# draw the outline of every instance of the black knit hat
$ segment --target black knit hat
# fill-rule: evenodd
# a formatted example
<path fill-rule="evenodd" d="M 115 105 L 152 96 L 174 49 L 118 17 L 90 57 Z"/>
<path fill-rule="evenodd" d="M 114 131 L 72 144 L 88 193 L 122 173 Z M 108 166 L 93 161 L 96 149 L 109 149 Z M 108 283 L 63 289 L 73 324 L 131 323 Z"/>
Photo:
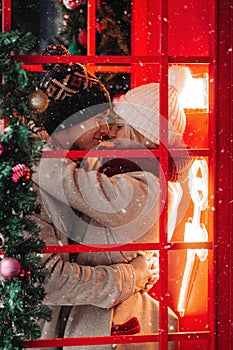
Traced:
<path fill-rule="evenodd" d="M 48 95 L 49 103 L 47 109 L 42 113 L 38 113 L 35 121 L 37 125 L 42 125 L 50 135 L 60 125 L 64 124 L 68 127 L 88 119 L 97 114 L 109 109 L 111 105 L 109 94 L 104 86 L 97 77 L 92 75 L 80 64 L 57 64 L 53 65 L 44 63 L 43 68 L 49 70 L 40 84 L 40 89 Z M 66 48 L 60 45 L 49 45 L 42 51 L 42 55 L 70 55 Z M 67 119 L 71 116 L 73 116 L 71 125 L 67 124 Z"/>

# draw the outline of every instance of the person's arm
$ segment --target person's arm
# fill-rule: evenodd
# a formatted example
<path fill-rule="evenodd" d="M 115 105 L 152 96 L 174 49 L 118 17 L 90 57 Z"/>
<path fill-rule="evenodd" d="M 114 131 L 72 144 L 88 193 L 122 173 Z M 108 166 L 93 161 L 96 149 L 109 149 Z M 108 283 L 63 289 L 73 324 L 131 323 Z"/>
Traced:
<path fill-rule="evenodd" d="M 108 178 L 105 174 L 101 174 L 96 171 L 86 171 L 82 169 L 76 169 L 75 163 L 68 159 L 49 159 L 43 158 L 37 171 L 33 176 L 33 180 L 44 190 L 59 200 L 78 210 L 107 227 L 116 228 L 122 227 L 130 222 L 134 222 L 134 226 L 139 225 L 143 222 L 148 223 L 148 227 L 152 225 L 151 222 L 153 217 L 153 224 L 158 218 L 158 210 L 159 184 L 157 179 L 153 174 L 146 172 L 139 172 L 127 174 L 121 174 Z"/>
<path fill-rule="evenodd" d="M 89 304 L 104 308 L 109 308 L 122 302 L 127 299 L 133 294 L 138 291 L 144 289 L 149 280 L 154 276 L 156 270 L 153 265 L 153 261 L 147 260 L 147 256 L 141 255 L 134 259 L 128 264 L 118 264 L 107 266 L 102 265 L 94 267 L 80 265 L 63 260 L 59 254 L 45 255 L 45 266 L 51 273 L 45 284 L 46 295 L 44 301 L 45 304 L 52 305 L 80 305 Z"/>

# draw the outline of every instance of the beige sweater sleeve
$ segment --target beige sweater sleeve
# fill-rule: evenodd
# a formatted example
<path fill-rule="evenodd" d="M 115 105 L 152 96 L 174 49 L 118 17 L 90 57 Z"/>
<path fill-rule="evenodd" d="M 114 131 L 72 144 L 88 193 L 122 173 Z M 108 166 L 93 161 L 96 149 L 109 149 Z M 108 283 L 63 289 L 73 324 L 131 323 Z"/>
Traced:
<path fill-rule="evenodd" d="M 32 179 L 42 188 L 51 195 L 70 206 L 78 210 L 107 227 L 114 228 L 118 228 L 120 222 L 121 226 L 127 225 L 129 220 L 136 223 L 151 221 L 151 217 L 152 213 L 158 205 L 159 187 L 157 179 L 153 174 L 147 172 L 143 172 L 115 175 L 109 179 L 105 174 L 101 174 L 96 171 L 86 171 L 82 169 L 76 169 L 75 163 L 68 159 L 49 159 L 43 158 L 39 166 Z"/>
<path fill-rule="evenodd" d="M 43 302 L 48 305 L 94 305 L 103 308 L 109 308 L 122 302 L 129 298 L 134 293 L 135 285 L 135 272 L 133 266 L 129 264 L 120 264 L 108 266 L 104 266 L 100 265 L 95 267 L 85 266 L 81 266 L 77 264 L 62 260 L 60 256 L 56 254 L 56 255 L 45 256 L 45 266 L 51 273 L 45 284 L 46 295 Z"/>

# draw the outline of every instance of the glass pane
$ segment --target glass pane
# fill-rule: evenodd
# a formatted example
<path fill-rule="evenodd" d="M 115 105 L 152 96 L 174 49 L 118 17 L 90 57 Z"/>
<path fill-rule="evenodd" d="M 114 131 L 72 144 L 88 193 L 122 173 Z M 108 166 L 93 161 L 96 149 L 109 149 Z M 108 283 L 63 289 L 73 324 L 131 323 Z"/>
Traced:
<path fill-rule="evenodd" d="M 84 0 L 76 1 L 59 1 L 55 0 L 51 1 L 28 0 L 22 1 L 12 0 L 12 30 L 18 29 L 23 32 L 32 32 L 36 39 L 37 43 L 35 50 L 38 54 L 46 45 L 53 44 L 61 44 L 67 47 L 71 54 L 76 55 L 87 55 L 87 7 L 88 1 Z M 96 1 L 96 55 L 130 55 L 130 32 L 131 10 L 131 1 L 129 0 L 116 1 Z"/>
<path fill-rule="evenodd" d="M 69 50 L 72 55 L 87 55 L 87 1 L 81 1 L 74 2 L 76 1 L 62 1 L 64 2 L 55 1 L 55 21 L 56 25 L 54 28 L 54 34 L 53 43 L 58 44 L 62 44 Z"/>
<path fill-rule="evenodd" d="M 121 94 L 125 94 L 130 88 L 130 74 L 126 73 L 97 73 L 98 78 L 101 80 L 109 92 L 111 98 L 114 102 L 114 98 L 118 98 Z"/>
<path fill-rule="evenodd" d="M 173 310 L 178 317 L 180 332 L 211 331 L 212 325 L 212 321 L 211 310 L 214 297 L 212 285 L 213 277 L 213 251 L 210 249 L 184 249 L 179 249 L 170 250 L 168 254 L 168 288 L 166 296 L 167 305 Z M 187 243 L 204 242 L 212 242 L 213 238 L 213 234 L 212 219 L 213 213 L 211 205 L 211 183 L 208 171 L 208 158 L 200 157 L 193 158 L 187 179 L 181 183 L 182 193 L 178 208 L 174 226 L 169 229 L 171 243 L 183 242 Z M 191 350 L 199 349 L 204 350 L 208 349 L 208 344 L 207 340 L 197 341 L 184 340 L 180 342 L 180 349 Z M 159 283 L 156 283 L 149 293 L 153 298 L 158 299 L 160 291 Z M 164 280 L 165 276 L 160 276 L 160 280 Z M 160 271 L 163 271 L 163 266 L 160 265 Z"/>
<path fill-rule="evenodd" d="M 119 1 L 115 0 L 109 0 L 105 1 L 97 1 L 97 18 L 96 22 L 97 36 L 97 55 L 130 55 L 130 32 L 131 10 L 131 0 L 123 0 Z"/>
<path fill-rule="evenodd" d="M 199 65 L 191 64 L 189 68 L 192 74 L 192 76 L 188 81 L 186 86 L 180 96 L 180 99 L 186 115 L 186 127 L 184 136 L 184 140 L 187 145 L 193 148 L 208 148 L 209 142 L 209 126 L 210 122 L 209 105 L 210 96 L 209 87 L 210 84 L 208 71 L 209 69 L 208 65 Z"/>
<path fill-rule="evenodd" d="M 51 44 L 53 39 L 55 27 L 55 7 L 56 1 L 52 1 L 26 0 L 24 1 L 12 0 L 12 30 L 18 30 L 25 33 L 30 32 L 33 34 L 36 39 L 35 53 L 39 53 L 44 46 Z"/>

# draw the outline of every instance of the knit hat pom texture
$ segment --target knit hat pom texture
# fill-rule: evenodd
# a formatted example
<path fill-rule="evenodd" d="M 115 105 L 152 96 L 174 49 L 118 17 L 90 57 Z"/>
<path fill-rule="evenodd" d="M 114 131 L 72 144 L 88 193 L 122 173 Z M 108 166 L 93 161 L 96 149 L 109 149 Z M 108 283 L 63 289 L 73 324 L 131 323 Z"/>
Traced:
<path fill-rule="evenodd" d="M 75 124 L 79 123 L 89 118 L 110 108 L 111 108 L 111 104 L 109 94 L 105 87 L 99 79 L 93 75 L 89 73 L 83 65 L 74 63 L 68 64 L 63 63 L 59 64 L 45 64 L 43 67 L 49 71 L 44 77 L 40 84 L 40 89 L 48 95 L 49 101 L 49 105 L 45 112 L 38 115 L 36 120 L 37 124 L 41 124 L 51 134 L 57 127 L 63 123 L 70 117 L 75 115 Z M 42 51 L 42 55 L 54 55 L 71 56 L 68 50 L 61 45 L 49 45 Z M 84 113 L 87 108 L 88 112 Z"/>
<path fill-rule="evenodd" d="M 121 97 L 114 107 L 115 112 L 124 120 L 152 142 L 159 145 L 160 143 L 160 133 L 159 129 L 160 121 L 163 116 L 160 116 L 160 83 L 150 83 L 148 84 L 142 85 L 131 90 Z M 168 77 L 169 86 L 168 89 L 168 146 L 175 146 L 180 143 L 186 126 L 186 117 L 182 106 L 179 99 L 179 95 L 184 88 L 191 74 L 188 68 L 179 66 L 174 66 L 169 68 Z"/>

